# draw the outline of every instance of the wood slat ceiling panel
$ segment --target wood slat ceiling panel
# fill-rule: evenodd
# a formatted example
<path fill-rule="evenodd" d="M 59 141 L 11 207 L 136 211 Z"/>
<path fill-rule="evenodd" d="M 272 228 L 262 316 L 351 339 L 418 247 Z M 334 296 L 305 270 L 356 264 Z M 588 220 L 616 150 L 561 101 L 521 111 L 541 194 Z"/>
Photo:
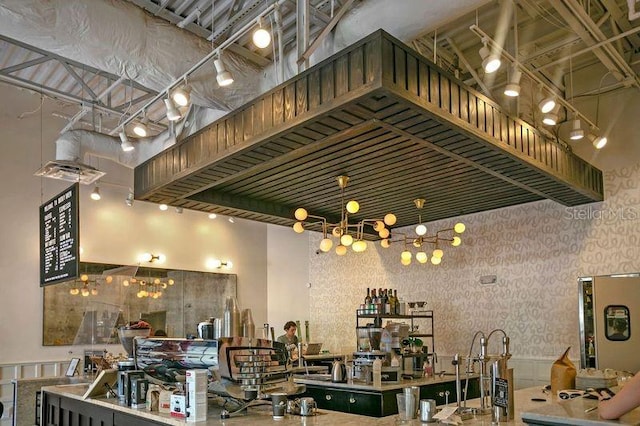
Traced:
<path fill-rule="evenodd" d="M 199 142 L 182 141 L 180 155 L 148 162 L 140 172 L 136 168 L 136 187 L 155 188 L 141 197 L 151 201 L 173 201 L 186 207 L 291 226 L 295 207 L 304 206 L 310 213 L 335 218 L 341 214 L 341 194 L 335 177 L 345 174 L 351 178 L 344 197 L 360 202 L 361 210 L 353 219 L 380 217 L 391 210 L 397 215 L 399 226 L 416 223 L 418 211 L 413 204 L 415 197 L 428 199 L 422 214 L 424 221 L 435 220 L 549 198 L 570 205 L 581 204 L 602 198 L 601 173 L 547 140 L 528 124 L 504 115 L 495 104 L 481 94 L 473 91 L 390 36 L 380 32 L 306 71 L 210 126 L 211 136 L 199 135 Z M 245 120 L 246 112 L 269 103 L 278 106 L 251 120 Z M 189 158 L 200 163 L 190 168 L 179 162 L 170 163 L 169 158 Z M 366 71 L 362 67 L 362 60 L 349 61 L 350 54 L 366 59 Z M 166 179 L 165 170 L 170 170 L 179 177 Z M 362 82 L 352 87 L 348 85 L 351 79 Z M 227 130 L 216 134 L 218 128 Z"/>

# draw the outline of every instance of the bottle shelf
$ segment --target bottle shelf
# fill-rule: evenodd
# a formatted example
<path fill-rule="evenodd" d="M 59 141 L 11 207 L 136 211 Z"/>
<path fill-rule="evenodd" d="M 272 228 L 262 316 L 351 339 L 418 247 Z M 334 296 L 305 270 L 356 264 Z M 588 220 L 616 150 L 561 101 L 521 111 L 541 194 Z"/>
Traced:
<path fill-rule="evenodd" d="M 427 318 L 433 318 L 433 311 L 426 311 L 413 314 L 408 314 L 402 315 L 396 314 L 374 313 L 370 313 L 367 311 L 358 309 L 355 314 L 360 318 L 368 318 L 372 319 L 376 318 L 397 319 Z"/>

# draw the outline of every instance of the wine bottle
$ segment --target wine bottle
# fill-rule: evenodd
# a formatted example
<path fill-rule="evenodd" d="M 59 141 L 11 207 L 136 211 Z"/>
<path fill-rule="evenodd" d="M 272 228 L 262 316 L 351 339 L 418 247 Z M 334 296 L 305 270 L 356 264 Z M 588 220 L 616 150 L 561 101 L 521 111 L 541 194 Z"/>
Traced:
<path fill-rule="evenodd" d="M 395 298 L 393 294 L 393 290 L 392 289 L 388 289 L 389 299 L 389 314 L 396 314 L 396 308 L 395 304 L 396 302 Z"/>
<path fill-rule="evenodd" d="M 385 312 L 386 314 L 390 314 L 392 313 L 391 308 L 390 300 L 387 289 L 383 289 L 384 293 L 383 299 L 385 306 Z"/>
<path fill-rule="evenodd" d="M 364 304 L 367 305 L 371 304 L 372 302 L 372 300 L 370 294 L 370 288 L 367 288 L 367 292 L 366 296 L 364 300 Z"/>
<path fill-rule="evenodd" d="M 379 287 L 378 292 L 378 302 L 380 307 L 379 309 L 379 313 L 383 314 L 385 313 L 384 308 L 385 310 L 385 305 L 383 289 Z"/>
<path fill-rule="evenodd" d="M 394 290 L 395 308 L 395 314 L 398 315 L 400 314 L 400 302 L 397 295 L 397 289 Z"/>
<path fill-rule="evenodd" d="M 376 294 L 376 290 L 374 287 L 371 291 L 372 306 L 373 306 L 371 314 L 372 313 L 378 313 L 377 307 L 378 305 L 378 298 Z"/>

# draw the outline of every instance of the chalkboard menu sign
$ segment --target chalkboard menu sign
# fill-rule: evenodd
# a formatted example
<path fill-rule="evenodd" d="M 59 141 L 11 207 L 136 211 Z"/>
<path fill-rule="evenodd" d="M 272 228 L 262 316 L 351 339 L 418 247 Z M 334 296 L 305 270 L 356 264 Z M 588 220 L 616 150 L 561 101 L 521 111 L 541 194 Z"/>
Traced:
<path fill-rule="evenodd" d="M 79 254 L 79 184 L 76 183 L 47 202 L 40 206 L 40 285 L 43 286 L 77 278 L 78 274 Z"/>

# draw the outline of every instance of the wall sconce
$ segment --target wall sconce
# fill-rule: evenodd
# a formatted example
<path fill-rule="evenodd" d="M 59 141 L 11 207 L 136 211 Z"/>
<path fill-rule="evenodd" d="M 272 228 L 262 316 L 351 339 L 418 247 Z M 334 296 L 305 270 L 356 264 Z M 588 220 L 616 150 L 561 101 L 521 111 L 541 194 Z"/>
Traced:
<path fill-rule="evenodd" d="M 341 191 L 341 219 L 339 223 L 328 223 L 326 218 L 308 214 L 307 210 L 303 208 L 296 209 L 294 216 L 298 221 L 293 226 L 294 231 L 298 233 L 304 232 L 305 221 L 309 218 L 320 219 L 314 223 L 321 223 L 323 238 L 319 247 L 321 251 L 326 252 L 330 251 L 333 246 L 333 240 L 329 237 L 332 236 L 339 240 L 335 250 L 336 254 L 341 256 L 346 254 L 348 245 L 352 247 L 353 251 L 358 252 L 366 251 L 367 245 L 364 239 L 364 226 L 369 225 L 377 232 L 381 238 L 386 239 L 390 233 L 386 226 L 393 226 L 396 222 L 396 218 L 394 214 L 390 213 L 386 214 L 383 219 L 364 219 L 357 223 L 353 224 L 348 224 L 348 217 L 350 213 L 354 214 L 358 212 L 360 207 L 358 202 L 354 200 L 344 203 L 344 192 L 349 180 L 349 176 L 343 175 L 336 178 Z"/>
<path fill-rule="evenodd" d="M 225 261 L 222 261 L 218 259 L 207 259 L 206 264 L 207 268 L 212 269 L 219 269 L 223 268 L 228 270 L 232 268 L 233 267 L 233 263 L 229 260 Z"/>
<path fill-rule="evenodd" d="M 155 255 L 151 253 L 142 253 L 138 258 L 138 259 L 140 263 L 147 262 L 152 263 L 156 262 L 160 263 L 164 263 L 167 257 L 163 254 L 159 254 Z"/>

